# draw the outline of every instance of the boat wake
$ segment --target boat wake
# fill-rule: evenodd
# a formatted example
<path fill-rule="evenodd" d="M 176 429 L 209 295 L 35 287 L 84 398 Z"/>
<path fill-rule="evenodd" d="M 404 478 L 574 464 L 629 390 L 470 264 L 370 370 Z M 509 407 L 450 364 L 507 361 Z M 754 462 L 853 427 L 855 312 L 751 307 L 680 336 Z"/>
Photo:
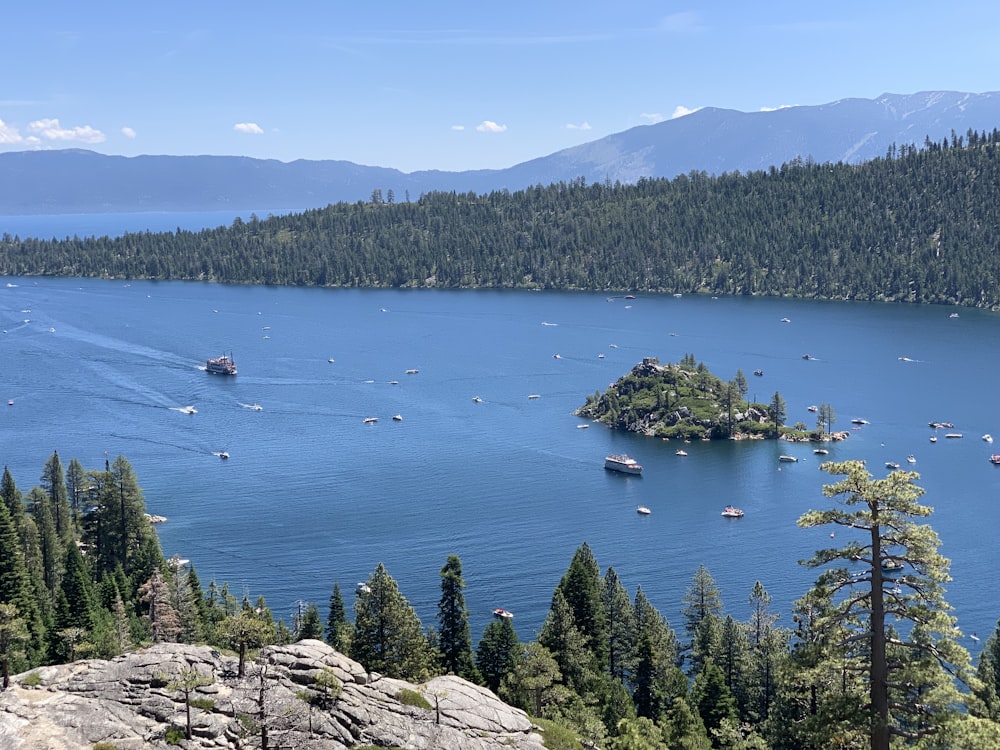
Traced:
<path fill-rule="evenodd" d="M 181 413 L 188 414 L 192 415 L 197 413 L 197 409 L 193 405 L 183 406 L 183 407 L 178 406 L 168 407 L 172 410 L 177 411 Z"/>
<path fill-rule="evenodd" d="M 240 402 L 239 401 L 239 405 L 243 408 L 255 411 L 262 411 L 263 407 L 258 403 L 248 404 Z"/>

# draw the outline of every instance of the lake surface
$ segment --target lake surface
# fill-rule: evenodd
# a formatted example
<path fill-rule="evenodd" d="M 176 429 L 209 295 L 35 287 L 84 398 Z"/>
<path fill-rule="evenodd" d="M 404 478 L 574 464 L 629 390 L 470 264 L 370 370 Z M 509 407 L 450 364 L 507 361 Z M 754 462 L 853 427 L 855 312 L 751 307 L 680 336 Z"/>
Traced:
<path fill-rule="evenodd" d="M 1000 478 L 982 434 L 1000 434 L 995 388 L 1000 357 L 998 316 L 986 312 L 949 308 L 760 299 L 642 296 L 635 300 L 580 293 L 327 290 L 61 279 L 0 279 L 0 405 L 0 455 L 23 493 L 36 484 L 51 451 L 101 469 L 106 456 L 124 455 L 135 468 L 149 511 L 170 519 L 158 528 L 165 554 L 192 559 L 203 584 L 227 581 L 236 595 L 262 596 L 287 623 L 298 601 L 318 603 L 324 620 L 333 583 L 338 581 L 350 608 L 354 586 L 383 562 L 426 625 L 435 624 L 441 568 L 452 552 L 462 559 L 475 641 L 497 606 L 510 609 L 520 638 L 536 638 L 557 585 L 578 546 L 587 541 L 603 570 L 613 565 L 632 595 L 639 586 L 678 630 L 681 599 L 700 563 L 718 582 L 728 612 L 743 620 L 754 581 L 767 587 L 783 625 L 791 626 L 791 603 L 807 591 L 816 574 L 796 563 L 831 542 L 828 529 L 798 530 L 796 520 L 806 509 L 829 506 L 820 489 L 831 481 L 810 446 L 764 441 L 681 444 L 582 425 L 572 411 L 648 355 L 674 363 L 690 353 L 724 379 L 743 369 L 755 400 L 767 402 L 777 390 L 787 402 L 788 422 L 816 423 L 807 405 L 829 403 L 837 414 L 835 429 L 850 430 L 854 417 L 869 421 L 831 449 L 830 460 L 863 459 L 878 477 L 911 454 L 954 578 L 946 594 L 965 633 L 990 634 L 1000 613 L 992 587 L 1000 562 L 993 529 Z M 604 471 L 606 453 L 630 453 L 646 467 L 640 478 Z M 234 379 L 206 374 L 205 358 L 232 351 L 240 370 Z M 929 421 L 952 421 L 965 438 L 930 441 Z M 741 520 L 719 516 L 730 502 L 747 511 Z M 798 456 L 798 463 L 779 463 L 782 453 Z"/>

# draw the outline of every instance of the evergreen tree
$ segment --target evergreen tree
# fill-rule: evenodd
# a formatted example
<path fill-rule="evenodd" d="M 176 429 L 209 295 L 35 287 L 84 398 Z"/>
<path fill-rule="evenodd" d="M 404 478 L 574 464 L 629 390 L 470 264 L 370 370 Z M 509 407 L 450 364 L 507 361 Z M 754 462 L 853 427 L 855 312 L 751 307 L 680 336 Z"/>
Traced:
<path fill-rule="evenodd" d="M 711 750 L 712 745 L 701 717 L 686 699 L 675 700 L 667 713 L 664 723 L 664 737 L 670 750 Z"/>
<path fill-rule="evenodd" d="M 513 668 L 503 676 L 498 696 L 509 704 L 520 708 L 531 716 L 547 718 L 547 709 L 561 700 L 560 685 L 562 681 L 558 665 L 550 652 L 543 646 L 535 641 L 524 645 L 513 664 Z"/>
<path fill-rule="evenodd" d="M 9 468 L 5 466 L 2 477 L 0 480 L 0 496 L 7 509 L 13 523 L 17 526 L 20 522 L 24 512 L 23 500 L 20 492 L 17 488 L 13 478 L 10 473 Z"/>
<path fill-rule="evenodd" d="M 75 538 L 75 528 L 71 520 L 71 513 L 66 484 L 66 479 L 58 453 L 54 452 L 46 463 L 40 480 L 42 488 L 48 496 L 50 507 L 50 513 L 54 521 L 56 533 L 63 545 L 71 544 Z"/>
<path fill-rule="evenodd" d="M 700 565 L 693 578 L 692 583 L 684 594 L 682 614 L 685 622 L 685 629 L 690 639 L 687 650 L 692 673 L 699 671 L 704 660 L 715 655 L 721 638 L 720 621 L 723 608 L 720 592 L 714 580 L 704 565 Z"/>
<path fill-rule="evenodd" d="M 776 435 L 785 423 L 787 416 L 787 408 L 784 399 L 777 390 L 772 397 L 771 401 L 768 407 L 768 416 L 773 426 L 773 431 Z"/>
<path fill-rule="evenodd" d="M 839 499 L 837 508 L 808 512 L 799 519 L 799 525 L 808 528 L 832 523 L 858 536 L 843 547 L 819 550 L 806 564 L 812 567 L 826 566 L 838 559 L 853 566 L 864 565 L 861 575 L 844 568 L 823 572 L 819 584 L 841 595 L 826 615 L 832 624 L 860 622 L 865 649 L 840 654 L 852 673 L 865 674 L 869 696 L 868 713 L 865 722 L 872 750 L 888 750 L 891 735 L 914 741 L 940 732 L 963 708 L 963 700 L 951 675 L 972 684 L 969 653 L 958 644 L 959 631 L 943 597 L 943 583 L 949 581 L 948 560 L 938 553 L 938 536 L 930 527 L 914 521 L 929 516 L 932 509 L 917 502 L 924 491 L 913 482 L 920 476 L 913 472 L 893 471 L 884 479 L 874 479 L 859 460 L 824 464 L 821 468 L 843 480 L 823 488 L 824 496 Z M 889 566 L 902 566 L 903 571 L 885 573 Z"/>
<path fill-rule="evenodd" d="M 608 673 L 614 678 L 624 682 L 630 677 L 633 667 L 635 649 L 636 625 L 634 608 L 626 590 L 613 567 L 609 567 L 604 576 L 602 598 L 606 621 L 608 638 L 606 651 L 608 655 Z"/>
<path fill-rule="evenodd" d="M 494 618 L 485 628 L 476 650 L 476 666 L 487 687 L 497 694 L 504 677 L 514 669 L 519 652 L 519 642 L 510 618 Z"/>
<path fill-rule="evenodd" d="M 30 576 L 27 570 L 18 534 L 5 503 L 0 503 L 0 604 L 9 604 L 17 609 L 18 615 L 29 631 L 30 639 L 34 646 L 33 651 L 37 651 L 45 636 L 44 628 L 36 602 Z"/>
<path fill-rule="evenodd" d="M 181 631 L 180 617 L 173 605 L 170 588 L 161 571 L 157 569 L 149 579 L 139 589 L 141 599 L 147 606 L 146 619 L 149 625 L 154 642 L 172 642 Z"/>
<path fill-rule="evenodd" d="M 65 485 L 71 512 L 73 524 L 79 534 L 84 500 L 88 491 L 87 475 L 85 469 L 77 459 L 73 458 L 68 465 L 66 470 Z"/>
<path fill-rule="evenodd" d="M 296 640 L 301 640 L 310 639 L 321 640 L 323 633 L 322 621 L 319 612 L 318 605 L 310 602 L 307 606 L 299 624 L 298 630 L 296 634 Z"/>
<path fill-rule="evenodd" d="M 471 635 L 463 590 L 465 586 L 460 558 L 451 554 L 440 572 L 441 582 L 441 596 L 438 607 L 438 646 L 444 671 L 471 680 L 475 678 L 475 668 L 472 653 Z"/>
<path fill-rule="evenodd" d="M 563 576 L 558 587 L 571 611 L 575 626 L 584 637 L 586 646 L 598 663 L 602 665 L 608 661 L 607 648 L 608 641 L 606 615 L 602 600 L 603 585 L 598 564 L 588 544 L 584 542 L 575 552 L 567 571 Z"/>
<path fill-rule="evenodd" d="M 344 654 L 349 653 L 350 645 L 351 625 L 347 619 L 346 610 L 339 585 L 335 581 L 329 604 L 329 612 L 326 629 L 326 642 L 337 651 Z"/>
<path fill-rule="evenodd" d="M 738 718 L 736 702 L 726 684 L 726 679 L 721 668 L 710 657 L 704 661 L 701 669 L 696 676 L 691 690 L 694 703 L 709 735 L 719 728 L 723 721 L 736 722 Z"/>
<path fill-rule="evenodd" d="M 355 602 L 355 622 L 351 656 L 362 664 L 370 672 L 377 672 L 390 677 L 413 680 L 427 678 L 432 662 L 432 654 L 416 613 L 399 591 L 396 581 L 388 574 L 383 564 L 379 564 L 367 581 L 367 589 L 360 593 Z"/>
<path fill-rule="evenodd" d="M 238 653 L 238 665 L 237 676 L 242 679 L 246 673 L 246 664 L 249 651 L 274 642 L 276 635 L 275 624 L 269 610 L 257 611 L 246 602 L 239 610 L 226 616 L 219 624 L 217 631 L 218 636 L 223 643 L 236 649 Z"/>
<path fill-rule="evenodd" d="M 577 628 L 572 611 L 563 594 L 562 588 L 556 588 L 553 595 L 552 605 L 539 634 L 538 642 L 550 652 L 557 663 L 566 685 L 577 694 L 584 694 L 589 679 L 594 674 L 596 665 L 592 652 L 589 651 L 586 636 Z"/>
<path fill-rule="evenodd" d="M 35 486 L 28 494 L 28 508 L 36 529 L 39 555 L 48 601 L 55 602 L 61 587 L 64 558 L 64 549 L 56 527 L 49 498 L 41 488 Z"/>
<path fill-rule="evenodd" d="M 675 635 L 667 622 L 652 605 L 639 586 L 636 594 L 634 607 L 636 627 L 636 649 L 633 657 L 635 666 L 632 678 L 633 692 L 637 714 L 658 722 L 674 702 L 687 693 L 687 679 L 676 664 L 678 655 Z"/>
<path fill-rule="evenodd" d="M 28 641 L 30 637 L 27 626 L 15 604 L 0 602 L 0 675 L 2 675 L 2 689 L 6 690 L 10 684 L 10 671 L 11 664 L 16 662 L 21 653 L 21 645 Z"/>

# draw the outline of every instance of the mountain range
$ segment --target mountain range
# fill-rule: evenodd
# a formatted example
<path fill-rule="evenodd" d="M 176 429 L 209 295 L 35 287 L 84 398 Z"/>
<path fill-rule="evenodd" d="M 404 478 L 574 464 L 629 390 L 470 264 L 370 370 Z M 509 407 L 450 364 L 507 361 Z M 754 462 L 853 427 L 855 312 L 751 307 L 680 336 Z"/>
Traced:
<path fill-rule="evenodd" d="M 974 93 L 935 91 L 905 95 L 885 94 L 875 99 L 848 98 L 822 105 L 790 107 L 751 113 L 709 107 L 675 119 L 634 128 L 504 169 L 449 172 L 434 170 L 410 172 L 333 160 L 284 162 L 235 156 L 112 156 L 82 149 L 0 152 L 0 215 L 270 209 L 304 210 L 344 201 L 370 200 L 377 189 L 384 199 L 411 200 L 431 191 L 488 192 L 575 181 L 633 183 L 643 178 L 671 178 L 694 171 L 712 175 L 770 169 L 800 159 L 827 162 L 859 163 L 884 156 L 895 146 L 914 145 L 965 135 L 969 130 L 991 132 L 1000 127 L 1000 92 Z"/>

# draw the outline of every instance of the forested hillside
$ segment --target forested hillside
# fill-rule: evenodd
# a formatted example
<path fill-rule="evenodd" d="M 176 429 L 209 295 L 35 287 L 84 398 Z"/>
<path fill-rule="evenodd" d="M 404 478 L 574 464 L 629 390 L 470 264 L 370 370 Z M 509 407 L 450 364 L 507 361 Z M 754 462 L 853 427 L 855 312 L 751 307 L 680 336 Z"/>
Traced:
<path fill-rule="evenodd" d="M 137 478 L 124 456 L 88 472 L 74 458 L 65 471 L 57 453 L 46 461 L 39 485 L 22 494 L 6 469 L 0 486 L 0 690 L 42 686 L 41 665 L 86 658 L 108 659 L 151 643 L 206 643 L 236 655 L 236 679 L 267 672 L 266 660 L 256 662 L 261 646 L 318 638 L 362 664 L 373 682 L 382 676 L 420 682 L 447 672 L 486 686 L 540 725 L 548 748 L 624 750 L 824 750 L 831 748 L 995 750 L 1000 744 L 1000 629 L 989 637 L 975 669 L 944 597 L 950 563 L 937 552 L 939 538 L 925 520 L 931 513 L 913 472 L 894 471 L 879 480 L 857 460 L 821 466 L 838 481 L 822 488 L 830 507 L 804 512 L 797 525 L 838 529 L 846 538 L 803 563 L 818 570 L 815 584 L 794 604 L 790 626 L 782 625 L 763 581 L 744 592 L 751 609 L 746 622 L 727 614 L 718 586 L 705 566 L 697 566 L 673 626 L 636 583 L 632 594 L 612 566 L 602 571 L 591 548 L 584 541 L 554 587 L 550 610 L 535 641 L 520 641 L 512 617 L 496 616 L 474 643 L 465 600 L 461 559 L 450 554 L 440 570 L 441 593 L 435 627 L 425 627 L 382 563 L 354 591 L 353 619 L 335 581 L 325 619 L 316 603 L 306 604 L 290 626 L 274 619 L 263 598 L 239 600 L 214 580 L 204 589 L 188 560 L 164 559 L 147 516 Z M 191 670 L 180 679 L 156 684 L 176 701 L 206 709 L 207 695 L 192 695 L 215 680 Z M 332 711 L 342 687 L 332 673 L 316 675 L 312 691 L 301 695 L 317 712 Z M 243 733 L 268 747 L 268 718 L 276 716 L 260 686 L 257 711 L 246 716 Z M 175 745 L 192 736 L 190 713 L 172 729 Z M 433 711 L 428 699 L 416 694 L 409 705 Z M 236 738 L 227 747 L 253 747 Z"/>
<path fill-rule="evenodd" d="M 858 166 L 801 162 L 759 172 L 711 177 L 697 172 L 671 180 L 644 180 L 635 185 L 564 183 L 516 192 L 427 194 L 412 203 L 376 189 L 368 202 L 342 203 L 300 214 L 243 221 L 216 230 L 46 241 L 5 236 L 0 239 L 0 275 L 51 275 L 129 279 L 198 280 L 228 283 L 365 287 L 528 288 L 782 296 L 956 304 L 1000 309 L 1000 157 L 1000 131 L 889 151 L 886 157 Z"/>

